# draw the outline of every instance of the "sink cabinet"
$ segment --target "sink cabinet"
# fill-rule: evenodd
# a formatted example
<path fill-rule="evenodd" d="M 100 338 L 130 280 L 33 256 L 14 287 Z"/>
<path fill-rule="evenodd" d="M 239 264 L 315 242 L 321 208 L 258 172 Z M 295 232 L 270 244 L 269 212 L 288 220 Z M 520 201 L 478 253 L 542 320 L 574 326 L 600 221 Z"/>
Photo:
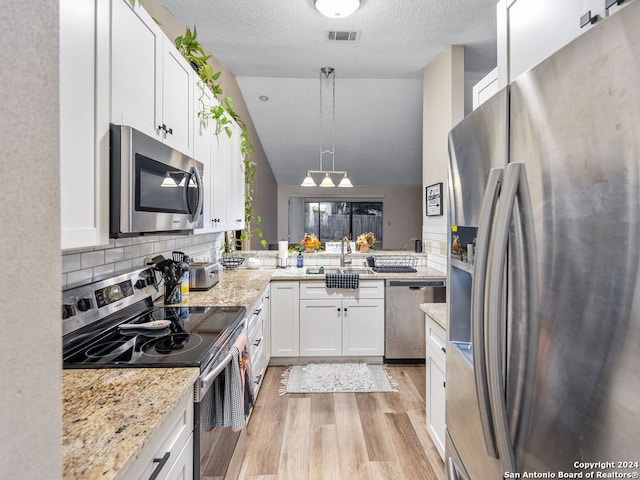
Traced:
<path fill-rule="evenodd" d="M 380 281 L 360 281 L 360 288 L 355 290 L 339 289 L 326 289 L 324 282 L 310 281 L 300 283 L 300 356 L 380 356 L 384 354 L 384 283 Z"/>

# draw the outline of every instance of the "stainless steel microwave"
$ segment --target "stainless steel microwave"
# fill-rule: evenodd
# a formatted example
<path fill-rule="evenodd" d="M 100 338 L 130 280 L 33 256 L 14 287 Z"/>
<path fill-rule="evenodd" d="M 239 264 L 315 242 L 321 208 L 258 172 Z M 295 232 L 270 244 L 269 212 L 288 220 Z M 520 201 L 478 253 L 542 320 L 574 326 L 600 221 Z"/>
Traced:
<path fill-rule="evenodd" d="M 110 130 L 110 237 L 118 237 L 158 233 L 188 233 L 198 226 L 202 213 L 204 195 L 202 179 L 203 164 L 136 130 L 132 127 L 112 124 Z"/>

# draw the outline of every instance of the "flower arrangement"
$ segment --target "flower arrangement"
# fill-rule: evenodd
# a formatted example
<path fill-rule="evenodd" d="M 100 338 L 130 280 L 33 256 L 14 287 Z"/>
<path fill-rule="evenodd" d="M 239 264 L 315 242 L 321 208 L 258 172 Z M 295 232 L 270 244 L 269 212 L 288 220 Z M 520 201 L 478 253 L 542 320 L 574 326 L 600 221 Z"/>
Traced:
<path fill-rule="evenodd" d="M 300 245 L 308 251 L 315 251 L 321 247 L 321 243 L 317 237 L 313 234 L 304 233 L 304 236 L 300 242 Z"/>
<path fill-rule="evenodd" d="M 368 232 L 362 234 L 357 237 L 356 242 L 356 246 L 359 251 L 366 251 L 375 244 L 376 240 L 375 236 L 372 232 Z"/>

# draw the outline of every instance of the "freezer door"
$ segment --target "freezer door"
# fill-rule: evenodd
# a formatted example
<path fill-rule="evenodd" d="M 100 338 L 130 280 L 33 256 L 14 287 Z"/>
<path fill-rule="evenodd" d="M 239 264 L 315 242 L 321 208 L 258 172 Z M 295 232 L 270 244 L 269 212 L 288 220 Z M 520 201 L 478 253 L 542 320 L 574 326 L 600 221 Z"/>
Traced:
<path fill-rule="evenodd" d="M 508 91 L 506 87 L 468 115 L 449 133 L 449 156 L 450 160 L 449 171 L 450 225 L 457 225 L 473 227 L 478 226 L 481 203 L 491 168 L 502 168 L 506 165 L 508 148 L 507 140 L 508 128 L 507 122 L 508 114 Z"/>
<path fill-rule="evenodd" d="M 537 254 L 537 297 L 539 333 L 533 385 L 528 386 L 534 393 L 525 419 L 526 435 L 511 432 L 516 442 L 516 459 L 521 472 L 575 472 L 574 462 L 637 461 L 640 444 L 640 252 L 640 31 L 640 2 L 634 2 L 595 27 L 536 68 L 518 78 L 511 86 L 510 155 L 511 162 L 524 162 L 530 186 Z M 511 328 L 510 343 L 515 341 L 514 332 L 527 320 L 516 286 L 524 274 L 519 269 L 521 255 L 513 245 L 507 271 L 510 279 L 507 305 Z M 507 370 L 507 385 L 511 383 L 520 360 L 510 355 Z M 507 390 L 508 403 L 515 393 Z"/>

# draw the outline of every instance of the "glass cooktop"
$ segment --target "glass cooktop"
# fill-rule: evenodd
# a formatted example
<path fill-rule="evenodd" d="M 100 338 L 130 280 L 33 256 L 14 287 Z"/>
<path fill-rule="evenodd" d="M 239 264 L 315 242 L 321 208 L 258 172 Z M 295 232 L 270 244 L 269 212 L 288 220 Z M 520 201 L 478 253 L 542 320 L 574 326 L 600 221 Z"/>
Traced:
<path fill-rule="evenodd" d="M 63 368 L 70 368 L 203 366 L 213 358 L 244 317 L 246 309 L 238 306 L 210 307 L 167 307 L 152 307 L 148 310 L 116 325 L 107 325 L 102 322 L 74 332 L 73 336 L 65 336 L 63 348 Z"/>

